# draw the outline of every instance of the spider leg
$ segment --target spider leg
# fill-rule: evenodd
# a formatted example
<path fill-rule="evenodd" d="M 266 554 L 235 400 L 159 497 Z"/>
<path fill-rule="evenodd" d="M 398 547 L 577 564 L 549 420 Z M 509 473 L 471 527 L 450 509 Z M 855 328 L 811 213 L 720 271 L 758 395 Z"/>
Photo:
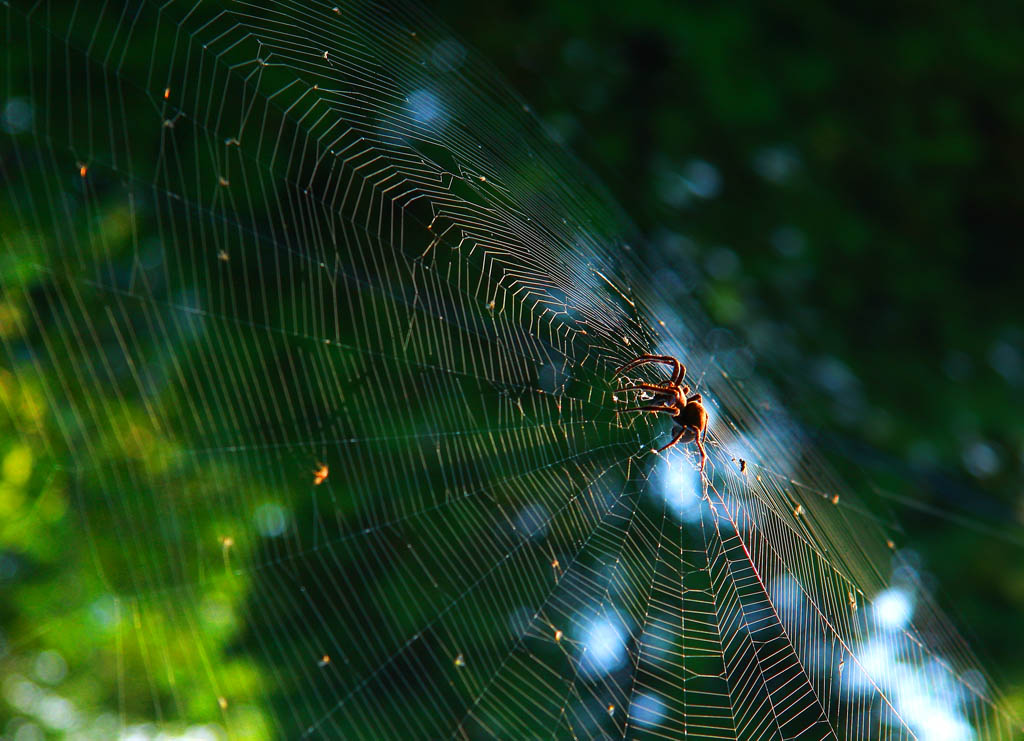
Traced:
<path fill-rule="evenodd" d="M 615 371 L 615 376 L 619 375 L 647 363 L 661 363 L 673 366 L 673 378 L 681 367 L 678 361 L 673 356 L 668 356 L 644 354 L 625 364 Z"/>
<path fill-rule="evenodd" d="M 677 389 L 670 386 L 663 386 L 645 383 L 638 383 L 632 386 L 624 387 L 616 390 L 619 391 L 627 391 L 648 390 L 657 393 L 670 395 L 677 399 Z"/>
<path fill-rule="evenodd" d="M 696 437 L 695 440 L 697 444 L 701 457 L 700 471 L 703 476 L 704 471 L 706 459 L 706 455 L 705 448 L 702 441 L 700 437 Z M 704 435 L 706 436 L 706 429 L 705 427 Z"/>
<path fill-rule="evenodd" d="M 670 442 L 661 448 L 656 451 L 659 453 L 670 448 L 676 444 L 688 428 L 683 427 L 675 434 Z"/>
<path fill-rule="evenodd" d="M 671 356 L 665 356 L 645 354 L 625 364 L 615 371 L 613 376 L 617 376 L 628 371 L 647 363 L 660 363 L 673 366 L 673 373 L 670 383 L 677 386 L 685 374 L 685 367 L 680 364 L 678 360 Z"/>
<path fill-rule="evenodd" d="M 687 402 L 689 403 L 693 402 L 702 403 L 702 397 L 700 393 L 696 393 L 691 396 L 687 398 Z"/>
<path fill-rule="evenodd" d="M 678 414 L 678 410 L 673 406 L 665 406 L 649 405 L 631 408 L 616 409 L 615 414 L 621 413 L 637 411 L 668 412 L 674 414 L 672 415 Z"/>
<path fill-rule="evenodd" d="M 671 380 L 672 384 L 678 386 L 681 384 L 686 372 L 685 366 L 680 363 L 676 360 L 675 362 L 677 367 L 673 375 Z"/>

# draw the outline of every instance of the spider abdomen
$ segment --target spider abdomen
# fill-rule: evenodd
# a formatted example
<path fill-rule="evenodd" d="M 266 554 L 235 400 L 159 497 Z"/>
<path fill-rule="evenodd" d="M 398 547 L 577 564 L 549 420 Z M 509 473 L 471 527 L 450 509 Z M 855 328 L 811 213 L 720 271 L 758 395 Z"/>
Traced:
<path fill-rule="evenodd" d="M 706 426 L 707 414 L 702 405 L 698 403 L 691 402 L 685 405 L 678 414 L 673 417 L 673 421 L 678 425 L 682 427 L 689 428 L 681 440 L 681 442 L 688 442 L 694 440 L 695 434 L 692 430 L 701 430 Z"/>

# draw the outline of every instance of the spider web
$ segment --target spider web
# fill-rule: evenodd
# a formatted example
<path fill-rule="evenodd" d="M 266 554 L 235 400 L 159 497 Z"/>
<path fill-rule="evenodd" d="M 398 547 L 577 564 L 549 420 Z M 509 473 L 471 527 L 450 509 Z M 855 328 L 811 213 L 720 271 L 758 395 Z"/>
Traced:
<path fill-rule="evenodd" d="M 72 675 L 97 675 L 74 727 L 99 734 L 101 709 L 116 707 L 118 732 L 148 734 L 206 722 L 234 737 L 607 737 L 926 739 L 1010 738 L 1016 730 L 996 690 L 893 544 L 887 523 L 857 502 L 763 384 L 730 376 L 698 306 L 659 298 L 634 255 L 632 228 L 593 177 L 553 142 L 525 104 L 422 9 L 404 4 L 285 2 L 171 2 L 161 3 L 14 3 L 4 9 L 6 131 L 2 144 L 3 321 L 5 428 L 33 448 L 43 488 L 60 483 L 71 496 L 75 525 L 53 547 L 85 580 L 19 640 L 13 661 L 98 611 L 105 615 L 89 656 L 70 661 Z M 671 431 L 652 415 L 617 418 L 615 368 L 645 351 L 679 356 L 711 414 L 706 483 L 698 477 L 692 445 L 653 455 Z M 661 379 L 656 368 L 630 375 Z"/>

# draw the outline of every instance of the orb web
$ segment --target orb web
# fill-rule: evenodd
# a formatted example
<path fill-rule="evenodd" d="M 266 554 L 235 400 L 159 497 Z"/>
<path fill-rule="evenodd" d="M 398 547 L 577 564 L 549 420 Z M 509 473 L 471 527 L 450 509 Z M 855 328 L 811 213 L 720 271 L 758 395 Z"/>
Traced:
<path fill-rule="evenodd" d="M 930 739 L 1011 738 L 1014 728 L 997 691 L 893 544 L 886 521 L 861 505 L 758 378 L 733 378 L 698 305 L 659 296 L 631 248 L 638 236 L 595 178 L 548 138 L 544 126 L 492 71 L 422 9 L 402 3 L 173 2 L 10 4 L 2 9 L 5 40 L 2 231 L 5 436 L 31 446 L 39 501 L 55 486 L 67 493 L 74 514 L 53 555 L 84 586 L 56 596 L 41 625 L 14 653 L 27 655 L 63 628 L 92 620 L 94 648 L 64 647 L 72 677 L 95 673 L 101 688 L 75 711 L 76 729 L 99 733 L 103 708 L 116 707 L 120 732 L 153 733 L 205 722 L 231 736 L 382 738 L 581 737 Z M 653 454 L 671 432 L 664 417 L 614 414 L 628 396 L 613 370 L 645 351 L 676 355 L 712 415 L 705 480 L 691 445 Z M 660 371 L 647 366 L 629 375 L 657 381 Z"/>

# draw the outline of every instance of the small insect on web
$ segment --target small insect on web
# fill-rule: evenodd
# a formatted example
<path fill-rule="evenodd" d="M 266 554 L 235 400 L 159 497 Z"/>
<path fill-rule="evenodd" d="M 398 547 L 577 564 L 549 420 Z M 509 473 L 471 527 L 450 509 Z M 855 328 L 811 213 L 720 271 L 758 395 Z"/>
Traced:
<path fill-rule="evenodd" d="M 313 481 L 314 485 L 320 485 L 326 480 L 329 474 L 329 467 L 323 463 L 317 463 L 317 465 L 313 472 Z"/>

